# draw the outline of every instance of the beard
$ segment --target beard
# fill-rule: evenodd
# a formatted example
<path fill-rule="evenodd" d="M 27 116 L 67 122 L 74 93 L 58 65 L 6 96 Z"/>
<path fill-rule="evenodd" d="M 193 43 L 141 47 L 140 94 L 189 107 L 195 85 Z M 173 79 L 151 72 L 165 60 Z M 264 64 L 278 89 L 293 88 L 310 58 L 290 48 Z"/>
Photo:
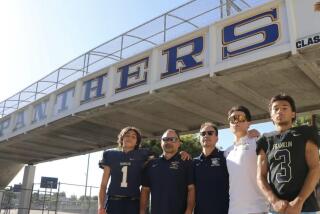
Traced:
<path fill-rule="evenodd" d="M 167 153 L 171 153 L 175 152 L 174 147 L 173 145 L 166 143 L 168 144 L 164 144 L 163 146 L 163 150 Z"/>

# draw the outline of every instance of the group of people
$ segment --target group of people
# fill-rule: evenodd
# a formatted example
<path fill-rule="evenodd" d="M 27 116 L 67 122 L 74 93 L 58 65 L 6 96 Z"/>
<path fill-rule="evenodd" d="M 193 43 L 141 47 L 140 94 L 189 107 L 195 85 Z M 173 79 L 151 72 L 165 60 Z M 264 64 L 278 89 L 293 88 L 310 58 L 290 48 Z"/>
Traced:
<path fill-rule="evenodd" d="M 161 147 L 164 153 L 156 159 L 148 150 L 139 148 L 142 136 L 136 127 L 125 127 L 118 135 L 119 150 L 113 149 L 105 151 L 99 165 L 104 169 L 99 194 L 99 203 L 98 214 L 147 214 L 149 205 L 152 214 L 252 214 L 275 213 L 296 214 L 301 213 L 315 214 L 320 212 L 315 196 L 314 191 L 320 177 L 319 148 L 319 137 L 317 131 L 314 127 L 307 126 L 293 127 L 293 123 L 296 117 L 296 109 L 294 101 L 289 95 L 281 94 L 270 99 L 269 111 L 276 130 L 273 132 L 264 134 L 258 139 L 255 131 L 249 132 L 251 117 L 250 111 L 245 106 L 236 106 L 231 108 L 228 113 L 229 126 L 234 136 L 234 144 L 225 151 L 220 151 L 216 146 L 218 139 L 218 129 L 212 122 L 206 122 L 201 125 L 199 135 L 199 140 L 202 147 L 202 153 L 191 161 L 185 153 L 178 153 L 181 142 L 179 134 L 176 130 L 170 129 L 166 130 L 161 138 Z M 150 195 L 152 200 L 149 204 Z"/>

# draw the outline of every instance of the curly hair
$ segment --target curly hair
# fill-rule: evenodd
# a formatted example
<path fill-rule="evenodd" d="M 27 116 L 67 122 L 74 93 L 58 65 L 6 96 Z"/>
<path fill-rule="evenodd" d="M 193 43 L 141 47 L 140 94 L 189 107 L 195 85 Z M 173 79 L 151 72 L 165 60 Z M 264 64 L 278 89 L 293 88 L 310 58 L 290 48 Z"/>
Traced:
<path fill-rule="evenodd" d="M 123 145 L 123 139 L 125 134 L 130 131 L 134 131 L 135 132 L 137 137 L 137 141 L 136 145 L 134 149 L 138 149 L 140 146 L 142 136 L 140 130 L 135 127 L 130 126 L 123 128 L 118 135 L 118 139 L 117 142 L 119 147 L 122 147 Z"/>

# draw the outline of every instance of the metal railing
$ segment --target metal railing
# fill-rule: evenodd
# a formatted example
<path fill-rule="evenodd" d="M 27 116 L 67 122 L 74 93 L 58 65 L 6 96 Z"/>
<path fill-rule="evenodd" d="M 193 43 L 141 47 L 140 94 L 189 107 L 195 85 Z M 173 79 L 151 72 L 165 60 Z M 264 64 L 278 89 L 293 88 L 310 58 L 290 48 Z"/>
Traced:
<path fill-rule="evenodd" d="M 52 72 L 36 82 L 5 100 L 0 103 L 0 117 L 3 117 L 44 96 L 90 73 L 94 72 L 111 65 L 117 62 L 176 38 L 180 36 L 198 29 L 207 26 L 215 21 L 243 10 L 266 2 L 270 0 L 192 0 L 186 3 L 124 33 L 106 42 L 76 58 Z"/>

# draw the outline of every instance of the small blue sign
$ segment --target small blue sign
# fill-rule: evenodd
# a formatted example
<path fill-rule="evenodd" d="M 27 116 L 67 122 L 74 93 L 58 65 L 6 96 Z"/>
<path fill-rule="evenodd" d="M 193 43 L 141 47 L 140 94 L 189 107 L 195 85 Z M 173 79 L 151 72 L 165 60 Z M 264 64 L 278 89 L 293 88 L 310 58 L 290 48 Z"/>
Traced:
<path fill-rule="evenodd" d="M 13 192 L 21 192 L 22 186 L 21 184 L 14 184 L 13 188 Z"/>
<path fill-rule="evenodd" d="M 50 177 L 41 177 L 41 181 L 40 188 L 44 188 L 57 189 L 58 178 Z"/>

